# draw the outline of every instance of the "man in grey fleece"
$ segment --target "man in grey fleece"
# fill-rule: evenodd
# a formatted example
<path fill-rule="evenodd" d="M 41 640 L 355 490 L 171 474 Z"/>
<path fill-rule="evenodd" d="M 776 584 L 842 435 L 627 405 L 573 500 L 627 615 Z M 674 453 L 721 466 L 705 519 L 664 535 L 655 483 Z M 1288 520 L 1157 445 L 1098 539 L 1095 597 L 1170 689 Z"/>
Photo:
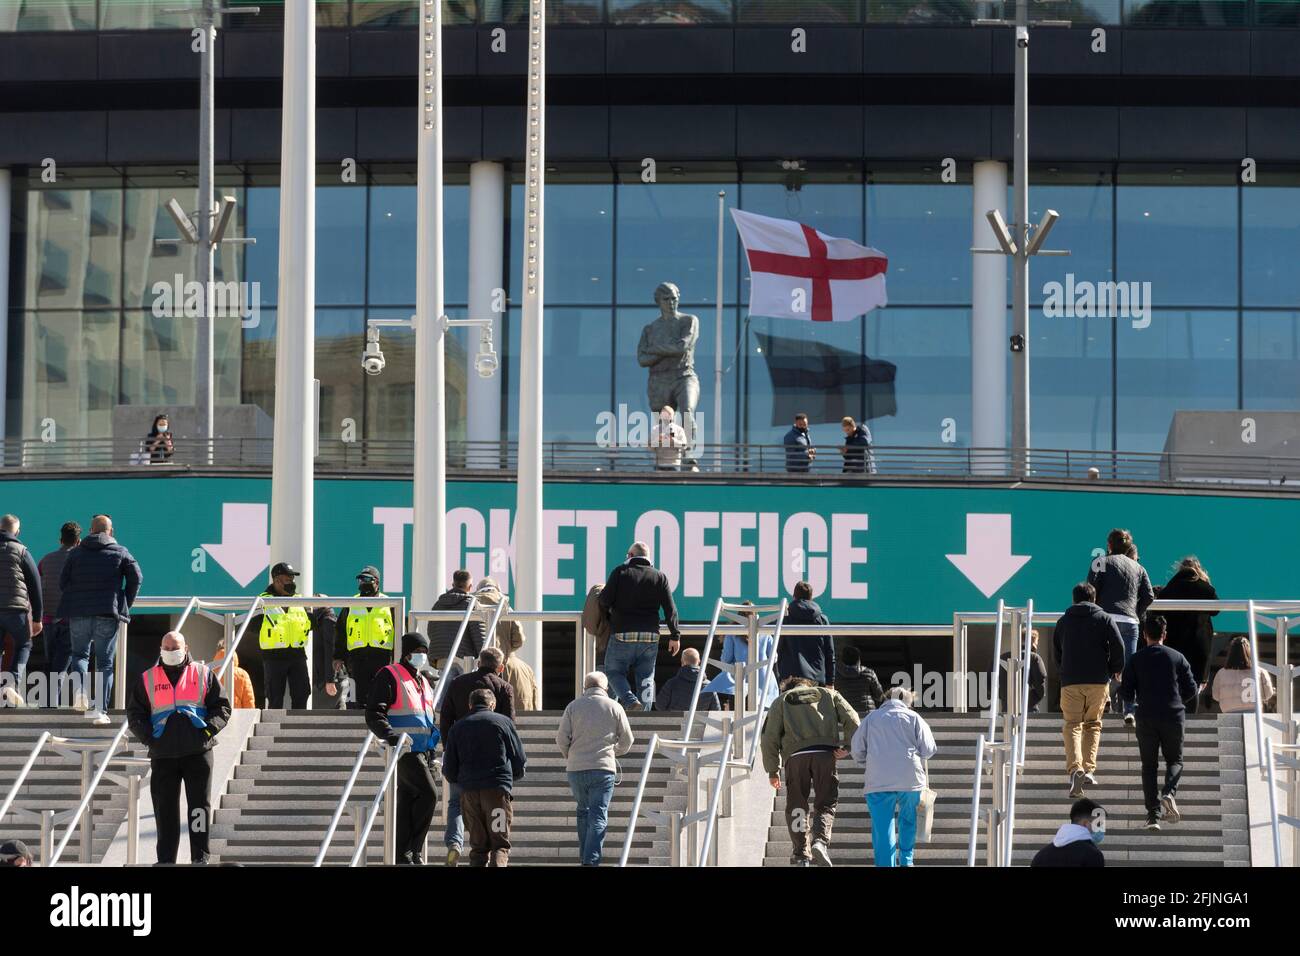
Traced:
<path fill-rule="evenodd" d="M 614 791 L 617 766 L 616 757 L 626 754 L 635 741 L 625 709 L 608 695 L 608 677 L 597 670 L 586 675 L 583 694 L 568 705 L 563 713 L 556 736 L 556 743 L 565 759 L 568 781 L 575 800 L 580 862 L 584 866 L 599 866 L 607 826 L 608 808 Z"/>

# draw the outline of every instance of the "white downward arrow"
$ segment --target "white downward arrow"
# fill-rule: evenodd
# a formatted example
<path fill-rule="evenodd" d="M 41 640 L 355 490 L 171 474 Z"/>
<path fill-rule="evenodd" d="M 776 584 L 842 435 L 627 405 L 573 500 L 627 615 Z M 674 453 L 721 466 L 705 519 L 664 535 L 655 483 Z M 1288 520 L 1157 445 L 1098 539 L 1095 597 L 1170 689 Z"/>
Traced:
<path fill-rule="evenodd" d="M 268 505 L 259 503 L 223 503 L 222 518 L 222 543 L 201 545 L 207 552 L 241 587 L 245 587 L 268 566 L 270 559 L 270 547 L 268 539 Z"/>
<path fill-rule="evenodd" d="M 1014 555 L 1011 548 L 1011 514 L 966 514 L 966 554 L 946 554 L 947 558 L 988 598 L 998 591 L 1029 561 L 1031 556 Z"/>

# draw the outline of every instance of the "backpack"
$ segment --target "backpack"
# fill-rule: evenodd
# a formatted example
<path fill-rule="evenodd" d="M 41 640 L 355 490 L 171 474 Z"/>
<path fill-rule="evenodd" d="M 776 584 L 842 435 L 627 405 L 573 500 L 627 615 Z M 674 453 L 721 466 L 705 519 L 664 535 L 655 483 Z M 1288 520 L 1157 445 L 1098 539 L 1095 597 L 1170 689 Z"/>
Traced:
<path fill-rule="evenodd" d="M 603 654 L 609 641 L 611 625 L 608 613 L 600 604 L 598 598 L 605 585 L 597 584 L 592 586 L 586 597 L 582 613 L 582 623 L 584 630 L 596 639 L 596 649 L 598 654 Z"/>

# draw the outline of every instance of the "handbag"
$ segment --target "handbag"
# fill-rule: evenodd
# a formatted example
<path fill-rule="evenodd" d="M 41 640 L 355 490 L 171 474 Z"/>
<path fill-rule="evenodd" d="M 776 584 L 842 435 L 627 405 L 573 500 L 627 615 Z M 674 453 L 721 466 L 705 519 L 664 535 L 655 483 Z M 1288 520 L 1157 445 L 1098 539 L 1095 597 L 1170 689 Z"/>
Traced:
<path fill-rule="evenodd" d="M 931 842 L 934 815 L 937 793 L 928 786 L 928 760 L 923 765 L 926 778 L 925 784 L 921 791 L 917 809 L 916 842 Z"/>

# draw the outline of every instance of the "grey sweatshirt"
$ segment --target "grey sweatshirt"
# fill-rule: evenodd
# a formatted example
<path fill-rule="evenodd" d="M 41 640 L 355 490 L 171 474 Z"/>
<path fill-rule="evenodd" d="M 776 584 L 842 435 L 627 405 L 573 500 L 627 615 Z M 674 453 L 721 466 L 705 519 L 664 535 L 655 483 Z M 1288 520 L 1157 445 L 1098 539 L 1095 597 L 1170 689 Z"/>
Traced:
<path fill-rule="evenodd" d="M 622 706 L 610 698 L 603 688 L 591 687 L 567 706 L 562 716 L 556 736 L 556 743 L 566 760 L 566 771 L 601 770 L 612 772 L 617 770 L 615 758 L 626 753 L 631 749 L 634 739 L 628 718 Z"/>
<path fill-rule="evenodd" d="M 923 761 L 930 759 L 938 750 L 930 728 L 921 716 L 897 700 L 886 700 L 883 706 L 864 717 L 851 741 L 851 755 L 854 761 L 866 766 L 863 793 L 916 791 L 924 788 L 926 779 Z"/>

